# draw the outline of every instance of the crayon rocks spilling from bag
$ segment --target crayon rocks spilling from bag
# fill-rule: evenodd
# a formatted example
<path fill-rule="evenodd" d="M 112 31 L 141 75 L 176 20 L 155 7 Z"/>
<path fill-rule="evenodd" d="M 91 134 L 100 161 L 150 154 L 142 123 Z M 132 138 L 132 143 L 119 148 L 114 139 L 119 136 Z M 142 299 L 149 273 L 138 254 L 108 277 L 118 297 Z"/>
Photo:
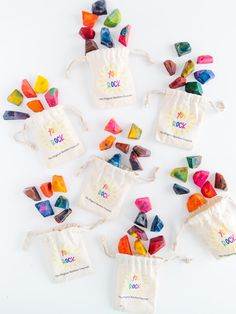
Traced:
<path fill-rule="evenodd" d="M 165 238 L 161 235 L 151 238 L 149 242 L 149 246 L 147 250 L 143 242 L 148 241 L 148 237 L 144 229 L 146 229 L 149 227 L 151 232 L 159 232 L 164 228 L 164 224 L 157 214 L 152 221 L 150 228 L 148 225 L 148 220 L 147 213 L 152 210 L 152 205 L 150 201 L 149 197 L 142 197 L 135 200 L 135 204 L 139 211 L 139 212 L 134 222 L 134 224 L 127 232 L 131 237 L 136 239 L 133 245 L 134 253 L 138 255 L 144 256 L 156 254 L 157 252 L 165 246 Z M 118 247 L 118 253 L 123 254 L 134 255 L 131 248 L 130 241 L 127 235 L 125 235 L 119 240 Z"/>
<path fill-rule="evenodd" d="M 189 212 L 192 212 L 199 208 L 203 204 L 207 203 L 207 199 L 214 198 L 217 194 L 215 189 L 219 189 L 225 191 L 228 189 L 226 181 L 223 175 L 217 172 L 215 173 L 215 177 L 214 188 L 208 179 L 210 174 L 209 171 L 199 170 L 193 173 L 193 181 L 197 186 L 201 188 L 201 193 L 195 193 L 189 196 L 187 203 L 187 208 Z M 189 167 L 184 167 L 174 168 L 171 172 L 171 176 L 185 183 L 187 182 L 189 174 L 188 173 L 189 169 L 195 169 L 199 167 L 202 160 L 202 156 L 199 155 L 195 156 L 190 156 L 186 157 L 187 162 Z M 178 195 L 190 194 L 190 190 L 186 187 L 176 183 L 173 186 L 173 191 Z"/>
<path fill-rule="evenodd" d="M 94 29 L 95 24 L 101 19 L 104 14 L 106 16 L 103 22 L 103 26 L 100 31 L 100 41 L 101 45 L 106 46 L 104 47 L 110 48 L 114 47 L 114 42 L 110 30 L 116 27 L 121 21 L 122 17 L 121 13 L 119 9 L 115 9 L 109 14 L 108 14 L 105 0 L 98 0 L 92 4 L 92 12 L 82 11 L 82 20 L 83 26 L 79 29 L 79 34 L 85 41 L 85 54 L 95 50 L 99 49 L 97 44 L 94 39 L 96 35 L 96 31 Z M 121 28 L 118 40 L 123 46 L 127 47 L 129 39 L 131 27 L 129 24 Z"/>
<path fill-rule="evenodd" d="M 58 88 L 49 88 L 49 83 L 47 79 L 39 75 L 36 80 L 35 84 L 33 89 L 28 80 L 24 79 L 21 84 L 21 91 L 17 89 L 13 90 L 7 98 L 8 102 L 17 106 L 22 106 L 25 96 L 27 100 L 27 107 L 33 112 L 42 112 L 45 108 L 41 100 L 37 99 L 38 95 L 36 94 L 44 94 L 44 97 L 49 107 L 57 106 L 58 102 Z M 28 113 L 17 111 L 8 110 L 4 112 L 3 117 L 4 120 L 24 120 L 30 117 Z"/>
<path fill-rule="evenodd" d="M 133 171 L 138 171 L 143 169 L 139 161 L 139 157 L 147 157 L 151 156 L 151 151 L 139 145 L 135 145 L 132 149 L 129 159 L 130 164 Z M 125 154 L 127 154 L 130 148 L 130 144 L 120 142 L 116 142 L 116 136 L 110 135 L 104 139 L 99 145 L 100 150 L 105 150 L 110 149 L 115 142 L 115 146 L 115 147 Z M 104 128 L 104 130 L 111 133 L 115 135 L 122 133 L 123 130 L 113 117 L 107 123 Z M 128 135 L 128 139 L 139 140 L 143 130 L 134 123 L 132 123 Z M 116 154 L 107 161 L 117 167 L 122 167 L 121 154 Z"/>
<path fill-rule="evenodd" d="M 39 192 L 35 186 L 31 186 L 24 189 L 24 194 L 31 199 L 36 202 L 35 206 L 39 213 L 44 217 L 48 217 L 54 215 L 54 211 L 50 201 L 48 199 L 43 201 L 39 193 Z M 46 182 L 40 185 L 40 190 L 43 196 L 43 197 L 50 198 L 56 193 L 67 193 L 67 188 L 63 177 L 58 175 L 54 175 L 51 182 Z M 58 223 L 63 223 L 66 219 L 72 212 L 69 205 L 69 200 L 65 196 L 61 195 L 55 200 L 54 208 L 64 209 L 61 212 L 54 216 L 55 221 Z"/>
<path fill-rule="evenodd" d="M 184 65 L 182 69 L 181 75 L 177 77 L 174 81 L 169 84 L 169 88 L 175 89 L 181 87 L 185 87 L 185 92 L 201 95 L 203 94 L 202 85 L 206 83 L 215 77 L 215 75 L 211 69 L 205 69 L 195 70 L 196 65 L 209 64 L 213 63 L 213 57 L 210 55 L 201 55 L 197 57 L 196 62 L 190 59 Z M 190 44 L 187 42 L 179 42 L 175 44 L 176 51 L 179 57 L 191 53 L 192 49 Z M 176 74 L 177 68 L 176 62 L 168 59 L 163 62 L 164 66 L 171 77 Z M 191 81 L 187 82 L 187 77 L 189 77 L 192 72 L 196 81 Z"/>

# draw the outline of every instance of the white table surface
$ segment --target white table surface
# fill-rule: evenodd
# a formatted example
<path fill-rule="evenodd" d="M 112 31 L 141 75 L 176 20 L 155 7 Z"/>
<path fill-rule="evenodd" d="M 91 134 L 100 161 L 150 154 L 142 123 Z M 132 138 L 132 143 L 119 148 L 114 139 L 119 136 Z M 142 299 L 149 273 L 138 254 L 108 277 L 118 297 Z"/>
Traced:
<path fill-rule="evenodd" d="M 59 88 L 61 104 L 80 106 L 89 124 L 91 130 L 80 134 L 87 147 L 87 153 L 79 159 L 54 170 L 48 170 L 35 152 L 14 142 L 12 135 L 23 126 L 23 122 L 9 122 L 0 120 L 1 132 L 1 159 L 0 170 L 1 212 L 0 235 L 1 241 L 0 274 L 0 312 L 6 314 L 92 313 L 107 314 L 115 313 L 111 305 L 115 282 L 115 261 L 104 255 L 99 240 L 101 234 L 107 235 L 111 246 L 115 251 L 118 240 L 132 224 L 137 212 L 134 203 L 135 198 L 148 195 L 152 201 L 154 209 L 152 215 L 158 213 L 165 223 L 164 233 L 168 246 L 160 253 L 167 254 L 175 235 L 187 213 L 185 206 L 186 198 L 174 195 L 171 186 L 174 182 L 168 174 L 173 167 L 185 165 L 185 157 L 189 152 L 162 145 L 154 140 L 154 124 L 160 99 L 154 97 L 148 110 L 143 107 L 144 94 L 149 89 L 166 88 L 170 80 L 161 63 L 168 58 L 176 60 L 180 71 L 184 62 L 201 54 L 210 53 L 216 61 L 211 66 L 217 77 L 204 87 L 205 94 L 213 99 L 224 99 L 228 109 L 222 115 L 208 110 L 199 142 L 190 154 L 203 154 L 202 168 L 213 172 L 218 171 L 224 173 L 229 185 L 229 194 L 234 197 L 236 190 L 235 151 L 236 117 L 235 94 L 235 1 L 189 1 L 185 0 L 173 1 L 123 1 L 108 1 L 108 10 L 119 7 L 123 14 L 122 25 L 132 24 L 130 47 L 147 49 L 158 63 L 154 66 L 149 65 L 141 58 L 132 56 L 130 62 L 137 90 L 137 103 L 131 107 L 107 110 L 100 110 L 95 107 L 92 97 L 90 73 L 86 63 L 74 68 L 68 80 L 64 78 L 65 68 L 72 59 L 84 54 L 83 41 L 77 34 L 81 25 L 81 9 L 89 10 L 92 2 L 71 0 L 49 1 L 1 1 L 0 18 L 0 40 L 1 44 L 0 71 L 0 82 L 1 112 L 14 107 L 5 100 L 13 88 L 20 88 L 21 80 L 27 78 L 32 84 L 39 73 L 49 79 L 51 85 Z M 95 271 L 93 275 L 59 284 L 50 281 L 46 260 L 37 240 L 26 254 L 21 248 L 26 231 L 47 228 L 55 225 L 53 218 L 42 219 L 36 211 L 32 202 L 23 195 L 22 191 L 25 186 L 38 185 L 50 179 L 52 174 L 62 174 L 67 182 L 73 213 L 67 222 L 87 223 L 96 220 L 95 216 L 77 207 L 76 203 L 86 172 L 79 179 L 75 177 L 75 171 L 92 154 L 111 156 L 115 149 L 103 153 L 98 151 L 98 144 L 106 135 L 102 128 L 110 117 L 114 117 L 124 129 L 118 140 L 125 141 L 131 123 L 135 122 L 143 128 L 143 134 L 139 144 L 152 149 L 152 157 L 141 161 L 144 167 L 144 175 L 148 175 L 155 164 L 161 167 L 158 179 L 155 183 L 133 186 L 124 202 L 120 218 L 100 227 L 86 235 L 86 241 Z M 164 314 L 235 313 L 235 257 L 218 261 L 214 259 L 197 235 L 188 227 L 182 237 L 180 253 L 193 257 L 193 261 L 189 266 L 179 262 L 167 263 L 159 273 L 157 313 Z M 192 54 L 178 58 L 173 47 L 174 42 L 187 40 L 192 44 Z M 189 186 L 193 192 L 198 190 L 190 181 Z M 99 32 L 101 25 L 100 21 L 96 28 Z"/>

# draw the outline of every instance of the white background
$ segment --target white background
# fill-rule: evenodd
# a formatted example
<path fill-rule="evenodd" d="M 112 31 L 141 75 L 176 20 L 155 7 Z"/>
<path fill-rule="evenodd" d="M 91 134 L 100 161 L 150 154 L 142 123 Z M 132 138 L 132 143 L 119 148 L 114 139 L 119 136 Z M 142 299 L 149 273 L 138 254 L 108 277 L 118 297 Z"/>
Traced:
<path fill-rule="evenodd" d="M 149 216 L 158 213 L 165 223 L 163 232 L 167 241 L 167 248 L 161 251 L 160 255 L 167 254 L 176 233 L 187 214 L 186 197 L 176 196 L 172 190 L 173 179 L 168 175 L 173 167 L 186 165 L 185 157 L 188 152 L 162 145 L 154 140 L 154 126 L 160 98 L 154 97 L 148 110 L 143 107 L 145 90 L 156 88 L 166 88 L 171 80 L 161 62 L 169 57 L 177 62 L 179 74 L 185 61 L 206 53 L 214 55 L 214 64 L 209 66 L 216 73 L 216 78 L 204 86 L 204 94 L 214 99 L 223 98 L 227 106 L 225 113 L 221 114 L 208 110 L 199 142 L 191 154 L 203 154 L 202 169 L 211 171 L 213 177 L 215 171 L 223 172 L 229 184 L 229 194 L 234 197 L 236 189 L 235 154 L 236 109 L 235 102 L 235 1 L 186 1 L 155 1 L 108 1 L 108 11 L 118 7 L 123 15 L 122 23 L 113 32 L 116 39 L 121 27 L 129 23 L 132 27 L 130 47 L 147 49 L 158 63 L 154 66 L 149 65 L 141 58 L 132 56 L 130 62 L 137 89 L 137 103 L 131 107 L 104 111 L 96 108 L 93 102 L 89 69 L 86 64 L 81 64 L 72 70 L 69 80 L 64 79 L 65 68 L 72 59 L 84 54 L 84 42 L 77 34 L 81 25 L 81 9 L 90 10 L 92 1 L 56 0 L 1 1 L 0 18 L 0 86 L 1 112 L 16 108 L 5 100 L 14 88 L 20 88 L 21 80 L 27 78 L 33 85 L 37 75 L 41 74 L 49 79 L 51 87 L 55 86 L 59 88 L 61 104 L 80 106 L 90 126 L 90 133 L 82 132 L 78 122 L 77 129 L 87 148 L 86 154 L 81 158 L 54 170 L 47 170 L 36 152 L 14 142 L 12 135 L 24 125 L 22 121 L 0 121 L 1 133 L 1 177 L 0 182 L 1 200 L 0 237 L 1 241 L 0 274 L 0 312 L 6 314 L 93 313 L 106 314 L 115 313 L 111 306 L 115 283 L 115 261 L 105 256 L 99 241 L 101 233 L 107 235 L 112 250 L 116 251 L 118 240 L 132 224 L 137 214 L 134 202 L 136 197 L 147 196 L 151 198 L 154 210 Z M 86 171 L 79 179 L 75 177 L 75 171 L 92 153 L 110 157 L 116 149 L 105 152 L 98 151 L 98 143 L 107 135 L 103 128 L 110 117 L 115 117 L 125 131 L 118 137 L 120 141 L 126 141 L 130 123 L 135 122 L 143 128 L 143 135 L 138 143 L 152 150 L 152 157 L 140 161 L 145 169 L 143 175 L 148 175 L 155 164 L 162 167 L 156 183 L 133 186 L 125 201 L 120 218 L 98 228 L 86 236 L 86 241 L 95 271 L 93 275 L 60 284 L 51 281 L 45 255 L 41 249 L 39 241 L 35 241 L 28 252 L 22 251 L 21 247 L 25 234 L 30 230 L 47 228 L 56 225 L 53 218 L 43 219 L 36 210 L 32 201 L 22 194 L 23 187 L 34 185 L 38 186 L 56 174 L 64 175 L 68 188 L 73 213 L 68 220 L 80 223 L 88 223 L 96 220 L 95 216 L 77 207 L 76 203 Z M 181 238 L 180 253 L 194 257 L 191 266 L 176 261 L 165 265 L 159 275 L 157 314 L 235 313 L 235 257 L 216 262 L 194 232 L 188 227 Z M 190 41 L 193 54 L 178 58 L 173 45 L 176 41 Z M 95 39 L 99 43 L 99 33 L 104 17 L 94 27 L 98 32 Z M 194 193 L 198 191 L 190 177 L 188 185 Z M 27 109 L 24 103 L 22 110 Z"/>

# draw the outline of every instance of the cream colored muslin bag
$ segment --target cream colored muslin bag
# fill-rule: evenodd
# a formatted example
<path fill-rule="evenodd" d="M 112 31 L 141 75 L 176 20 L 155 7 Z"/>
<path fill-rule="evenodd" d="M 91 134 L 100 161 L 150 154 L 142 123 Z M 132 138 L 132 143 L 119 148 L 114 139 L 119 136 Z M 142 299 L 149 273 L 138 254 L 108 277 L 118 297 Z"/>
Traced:
<path fill-rule="evenodd" d="M 74 159 L 80 156 L 85 150 L 81 141 L 75 131 L 65 111 L 64 107 L 58 105 L 40 112 L 36 113 L 30 118 L 26 120 L 24 129 L 15 135 L 15 139 L 19 142 L 27 144 L 32 148 L 35 149 L 39 148 L 40 151 L 45 160 L 48 167 L 51 168 L 58 166 L 66 162 Z M 72 113 L 79 116 L 85 129 L 88 129 L 80 112 L 73 107 L 67 107 Z M 33 135 L 34 143 L 30 143 L 27 139 L 29 135 Z M 25 138 L 20 140 L 20 136 Z"/>
<path fill-rule="evenodd" d="M 236 254 L 236 219 L 234 211 L 236 211 L 236 206 L 234 202 L 228 197 L 216 196 L 200 207 L 189 216 L 184 223 L 177 237 L 173 248 L 175 252 L 178 238 L 184 227 L 187 223 L 195 229 L 198 234 L 202 237 L 216 258 L 220 258 Z"/>
<path fill-rule="evenodd" d="M 134 83 L 129 64 L 129 57 L 130 53 L 143 55 L 150 63 L 154 64 L 147 52 L 136 49 L 130 50 L 124 47 L 120 47 L 118 48 L 100 49 L 89 52 L 83 57 L 73 60 L 67 69 L 67 76 L 73 64 L 80 62 L 87 61 L 91 70 L 93 93 L 96 105 L 101 108 L 108 108 L 133 104 L 136 100 Z"/>
<path fill-rule="evenodd" d="M 128 191 L 131 186 L 135 181 L 142 182 L 150 182 L 155 181 L 158 168 L 154 168 L 154 173 L 152 177 L 146 179 L 139 177 L 136 172 L 116 167 L 99 157 L 93 155 L 85 165 L 81 167 L 81 170 L 87 167 L 91 162 L 92 166 L 91 173 L 83 185 L 79 200 L 79 206 L 95 213 L 105 220 L 115 218 L 119 214 L 121 206 Z"/>
<path fill-rule="evenodd" d="M 102 243 L 105 254 L 110 257 L 115 257 L 117 262 L 116 285 L 113 302 L 113 305 L 116 310 L 125 311 L 134 313 L 151 314 L 155 314 L 157 293 L 158 275 L 161 265 L 166 262 L 174 260 L 179 260 L 186 263 L 190 263 L 191 259 L 185 257 L 173 255 L 165 258 L 155 255 L 141 256 L 121 254 L 113 254 L 108 249 L 105 237 L 102 237 Z"/>
<path fill-rule="evenodd" d="M 37 236 L 43 236 L 44 240 L 47 245 L 49 260 L 53 277 L 55 281 L 63 281 L 71 278 L 78 277 L 92 273 L 92 268 L 90 259 L 88 255 L 87 250 L 82 237 L 80 227 L 76 224 L 67 224 L 65 225 L 41 232 L 29 232 L 26 238 L 24 245 L 24 249 L 27 249 L 30 243 L 32 237 Z"/>
<path fill-rule="evenodd" d="M 194 145 L 198 139 L 200 129 L 204 119 L 206 111 L 210 105 L 218 111 L 224 111 L 225 107 L 223 101 L 212 102 L 204 96 L 197 95 L 174 89 L 167 89 L 165 93 L 153 90 L 147 94 L 146 105 L 149 103 L 151 94 L 164 94 L 160 107 L 160 109 L 156 124 L 156 140 L 162 143 L 188 150 L 193 149 Z"/>
<path fill-rule="evenodd" d="M 114 308 L 117 310 L 138 313 L 148 314 L 155 313 L 156 303 L 158 274 L 160 263 L 157 259 L 149 257 L 136 256 L 132 256 L 123 254 L 117 254 L 116 259 L 118 264 L 117 271 L 116 287 L 115 291 L 114 300 Z"/>

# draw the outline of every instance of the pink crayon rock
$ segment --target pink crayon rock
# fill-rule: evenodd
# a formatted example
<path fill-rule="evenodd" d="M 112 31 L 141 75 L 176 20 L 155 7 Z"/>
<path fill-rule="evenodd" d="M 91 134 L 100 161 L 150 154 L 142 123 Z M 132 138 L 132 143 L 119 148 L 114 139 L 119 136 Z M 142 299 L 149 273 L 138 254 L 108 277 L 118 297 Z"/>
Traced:
<path fill-rule="evenodd" d="M 146 213 L 151 210 L 152 210 L 152 207 L 149 197 L 141 197 L 143 198 L 138 198 L 135 200 L 135 204 L 140 211 L 141 212 Z"/>
<path fill-rule="evenodd" d="M 208 64 L 213 63 L 213 57 L 210 55 L 200 55 L 202 56 L 198 56 L 197 60 L 197 64 Z"/>
<path fill-rule="evenodd" d="M 201 170 L 196 172 L 195 172 L 193 176 L 193 180 L 195 184 L 201 188 L 207 179 L 208 179 L 209 173 L 208 171 Z"/>
<path fill-rule="evenodd" d="M 58 103 L 58 89 L 56 88 L 52 88 L 45 94 L 45 98 L 49 106 L 52 107 L 56 106 Z"/>

